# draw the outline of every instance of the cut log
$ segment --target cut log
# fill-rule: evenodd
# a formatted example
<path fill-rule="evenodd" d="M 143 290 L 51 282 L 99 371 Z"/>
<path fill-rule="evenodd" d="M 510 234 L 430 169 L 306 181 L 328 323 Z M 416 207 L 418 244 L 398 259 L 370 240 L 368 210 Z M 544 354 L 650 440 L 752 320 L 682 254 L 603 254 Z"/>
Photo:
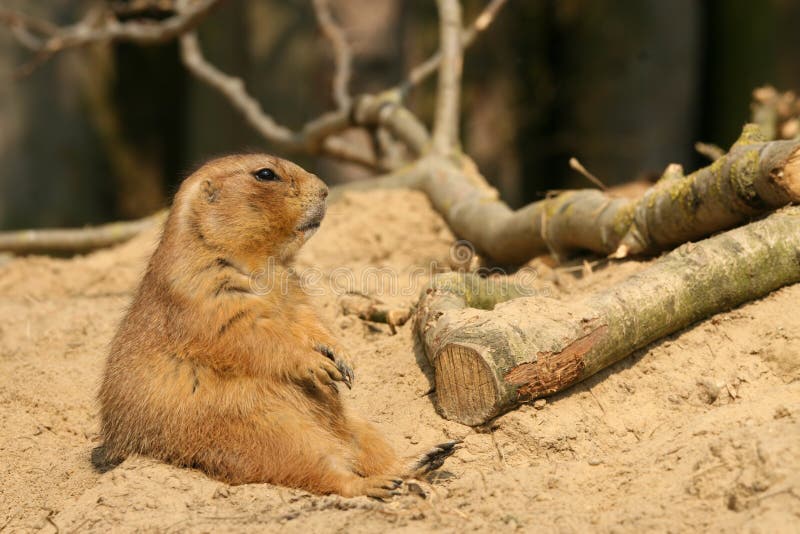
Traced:
<path fill-rule="evenodd" d="M 508 284 L 506 278 L 481 278 L 473 274 L 449 273 L 437 276 L 421 296 L 414 325 L 435 372 L 437 408 L 444 417 L 468 425 L 479 425 L 523 402 L 556 393 L 592 375 L 646 345 L 706 317 L 759 298 L 780 287 L 800 281 L 800 207 L 788 207 L 764 219 L 694 244 L 686 244 L 653 263 L 649 268 L 616 285 L 577 302 L 564 302 L 539 296 L 512 298 L 525 290 Z"/>

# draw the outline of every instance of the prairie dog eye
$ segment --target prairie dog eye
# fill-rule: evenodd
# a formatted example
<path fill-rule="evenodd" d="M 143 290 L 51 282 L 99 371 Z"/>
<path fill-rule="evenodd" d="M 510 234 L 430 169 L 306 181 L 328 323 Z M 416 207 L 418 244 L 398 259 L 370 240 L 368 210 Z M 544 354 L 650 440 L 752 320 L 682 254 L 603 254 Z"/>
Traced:
<path fill-rule="evenodd" d="M 253 175 L 256 179 L 256 180 L 264 182 L 269 181 L 280 181 L 280 177 L 270 168 L 263 168 L 254 172 Z"/>

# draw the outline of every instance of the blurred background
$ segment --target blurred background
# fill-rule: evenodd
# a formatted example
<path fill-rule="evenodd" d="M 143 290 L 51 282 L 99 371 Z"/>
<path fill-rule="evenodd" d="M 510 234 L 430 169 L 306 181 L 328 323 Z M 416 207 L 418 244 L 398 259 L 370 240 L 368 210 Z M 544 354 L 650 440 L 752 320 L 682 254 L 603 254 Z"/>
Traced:
<path fill-rule="evenodd" d="M 513 207 L 541 198 L 548 190 L 591 186 L 566 165 L 574 155 L 608 185 L 657 176 L 670 161 L 691 170 L 707 162 L 693 151 L 695 140 L 729 147 L 748 118 L 751 90 L 768 82 L 781 90 L 800 89 L 800 1 L 791 0 L 510 0 L 493 24 L 466 53 L 462 109 L 464 147 Z M 180 63 L 177 43 L 154 47 L 119 44 L 67 50 L 22 79 L 15 79 L 13 72 L 31 56 L 0 26 L 0 229 L 73 226 L 142 217 L 166 205 L 177 184 L 195 165 L 212 156 L 249 149 L 272 151 L 225 100 L 192 78 Z M 330 46 L 319 32 L 310 0 L 228 0 L 209 16 L 199 30 L 207 58 L 227 72 L 242 77 L 263 108 L 280 122 L 295 128 L 333 106 L 330 89 L 333 67 Z M 427 58 L 438 47 L 437 15 L 434 2 L 417 0 L 337 0 L 332 4 L 356 55 L 351 94 L 384 89 L 401 81 L 410 68 Z M 0 0 L 0 5 L 64 24 L 76 22 L 91 4 L 73 0 Z M 301 155 L 288 155 L 332 184 L 368 176 L 363 170 Z M 412 92 L 407 105 L 428 122 L 432 114 L 435 78 Z M 464 21 L 471 22 L 485 2 L 465 0 Z"/>

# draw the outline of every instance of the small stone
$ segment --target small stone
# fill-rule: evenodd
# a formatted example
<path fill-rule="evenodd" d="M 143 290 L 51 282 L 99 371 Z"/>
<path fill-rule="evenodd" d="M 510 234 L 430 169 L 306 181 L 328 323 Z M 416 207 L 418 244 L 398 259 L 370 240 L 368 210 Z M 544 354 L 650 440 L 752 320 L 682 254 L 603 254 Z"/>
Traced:
<path fill-rule="evenodd" d="M 737 512 L 744 510 L 744 504 L 740 498 L 734 493 L 730 493 L 727 497 L 726 502 L 727 508 L 732 511 Z"/>
<path fill-rule="evenodd" d="M 602 464 L 603 462 L 600 458 L 594 457 L 588 459 L 588 464 L 591 466 L 596 466 Z"/>
<path fill-rule="evenodd" d="M 718 399 L 720 392 L 720 386 L 711 380 L 706 378 L 702 378 L 697 381 L 697 385 L 700 386 L 708 404 L 712 404 Z"/>
<path fill-rule="evenodd" d="M 776 408 L 775 411 L 773 415 L 773 419 L 779 419 L 783 418 L 788 417 L 791 415 L 790 411 L 784 406 L 781 405 Z"/>
<path fill-rule="evenodd" d="M 539 410 L 543 409 L 546 405 L 547 404 L 547 400 L 543 398 L 534 401 L 533 405 L 534 409 Z"/>

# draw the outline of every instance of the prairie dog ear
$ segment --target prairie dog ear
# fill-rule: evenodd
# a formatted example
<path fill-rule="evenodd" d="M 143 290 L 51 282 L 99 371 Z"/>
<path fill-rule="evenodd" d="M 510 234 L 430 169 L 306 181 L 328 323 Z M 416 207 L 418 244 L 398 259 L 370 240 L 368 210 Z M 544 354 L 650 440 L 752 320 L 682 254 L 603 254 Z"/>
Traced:
<path fill-rule="evenodd" d="M 204 180 L 201 186 L 201 191 L 203 196 L 207 202 L 212 203 L 216 202 L 219 197 L 219 188 L 214 185 L 210 180 Z"/>

